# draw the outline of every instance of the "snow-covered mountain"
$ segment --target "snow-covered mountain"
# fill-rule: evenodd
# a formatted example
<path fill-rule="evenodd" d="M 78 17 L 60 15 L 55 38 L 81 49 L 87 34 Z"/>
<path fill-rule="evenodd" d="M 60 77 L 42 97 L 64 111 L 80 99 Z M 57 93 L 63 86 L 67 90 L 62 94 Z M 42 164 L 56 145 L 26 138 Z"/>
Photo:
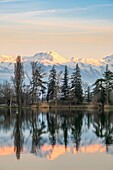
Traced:
<path fill-rule="evenodd" d="M 64 64 L 68 62 L 68 60 L 66 60 L 66 59 L 55 52 L 53 51 L 51 51 L 46 53 L 40 52 L 42 53 L 36 53 L 34 56 L 30 57 L 23 57 L 23 62 L 28 62 L 37 61 L 37 62 L 46 66 L 51 65 L 55 65 Z"/>
<path fill-rule="evenodd" d="M 71 74 L 73 71 L 73 67 L 74 69 L 77 63 L 78 63 L 80 68 L 83 81 L 92 84 L 97 78 L 101 77 L 105 70 L 106 64 L 108 64 L 111 71 L 113 71 L 113 55 L 100 59 L 88 58 L 80 58 L 72 57 L 70 60 L 65 58 L 53 51 L 49 51 L 51 52 L 43 53 L 45 52 L 37 53 L 32 56 L 26 56 L 22 57 L 22 61 L 24 64 L 24 68 L 26 73 L 29 74 L 31 73 L 31 62 L 33 61 L 37 61 L 39 65 L 41 65 L 46 73 L 49 73 L 50 68 L 51 68 L 54 64 L 58 72 L 59 71 L 61 70 L 64 71 L 64 66 L 67 65 L 68 67 L 69 74 Z M 14 68 L 14 64 L 16 60 L 16 58 L 15 57 L 0 55 L 0 81 L 9 80 L 11 76 L 12 75 L 13 75 Z"/>

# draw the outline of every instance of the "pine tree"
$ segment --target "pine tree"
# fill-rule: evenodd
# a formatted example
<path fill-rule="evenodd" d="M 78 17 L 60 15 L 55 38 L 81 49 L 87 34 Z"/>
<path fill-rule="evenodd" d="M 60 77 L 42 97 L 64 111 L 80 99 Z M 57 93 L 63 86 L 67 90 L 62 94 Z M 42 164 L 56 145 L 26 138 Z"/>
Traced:
<path fill-rule="evenodd" d="M 77 63 L 76 65 L 76 69 L 75 67 L 74 71 L 72 75 L 72 76 L 71 80 L 72 78 L 71 85 L 71 96 L 76 103 L 77 104 L 79 104 L 83 102 L 83 96 L 82 83 L 80 71 L 80 69 Z"/>
<path fill-rule="evenodd" d="M 69 92 L 69 88 L 68 81 L 69 81 L 68 74 L 67 66 L 65 66 L 64 76 L 63 79 L 62 92 L 62 96 L 65 101 L 68 97 Z"/>
<path fill-rule="evenodd" d="M 99 79 L 97 79 L 95 83 L 94 82 L 95 88 L 93 90 L 93 101 L 95 101 L 97 103 L 98 102 L 102 104 L 102 108 L 104 108 L 104 106 L 106 99 L 105 85 L 105 79 L 101 78 Z"/>
<path fill-rule="evenodd" d="M 62 71 L 58 71 L 56 75 L 56 100 L 59 100 L 61 98 L 62 94 Z"/>
<path fill-rule="evenodd" d="M 104 76 L 105 84 L 106 88 L 105 86 L 106 90 L 106 104 L 109 104 L 110 102 L 110 94 L 113 88 L 113 72 L 112 72 L 108 69 L 108 65 L 106 65 L 106 70 L 103 75 Z"/>
<path fill-rule="evenodd" d="M 48 86 L 47 97 L 47 101 L 52 100 L 54 100 L 56 97 L 57 96 L 56 91 L 56 69 L 54 67 L 54 65 L 50 71 L 49 78 Z"/>

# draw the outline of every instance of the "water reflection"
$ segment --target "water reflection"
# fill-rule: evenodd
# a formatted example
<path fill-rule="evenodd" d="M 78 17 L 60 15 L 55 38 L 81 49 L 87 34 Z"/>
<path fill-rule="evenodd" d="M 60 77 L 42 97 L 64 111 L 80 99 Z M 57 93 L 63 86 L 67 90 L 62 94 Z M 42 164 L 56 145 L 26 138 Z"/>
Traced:
<path fill-rule="evenodd" d="M 113 116 L 112 112 L 98 113 L 94 112 L 76 111 L 53 111 L 45 113 L 37 110 L 24 109 L 20 109 L 6 110 L 0 109 L 0 155 L 16 154 L 17 159 L 20 159 L 20 153 L 32 153 L 40 157 L 45 157 L 51 160 L 66 152 L 71 152 L 75 154 L 79 152 L 86 152 L 90 153 L 99 152 L 108 152 L 113 153 Z"/>
<path fill-rule="evenodd" d="M 22 126 L 22 116 L 21 109 L 17 109 L 16 111 L 16 115 L 14 128 L 13 132 L 14 140 L 14 150 L 16 153 L 16 155 L 17 159 L 20 159 L 20 152 L 24 151 L 23 150 L 24 136 L 23 137 Z"/>
<path fill-rule="evenodd" d="M 81 139 L 82 128 L 82 124 L 83 116 L 82 112 L 80 112 L 78 111 L 77 113 L 73 115 L 72 119 L 71 123 L 72 121 L 71 125 L 72 133 L 73 141 L 76 145 L 76 150 L 78 151 Z"/>
<path fill-rule="evenodd" d="M 101 138 L 103 139 L 103 143 L 105 143 L 107 151 L 108 151 L 109 146 L 108 148 L 108 146 L 113 143 L 113 124 L 110 119 L 111 119 L 111 114 L 109 113 L 110 114 L 106 114 L 102 112 L 98 117 L 98 121 L 96 122 L 94 122 L 95 134 L 98 135 L 96 136 Z"/>

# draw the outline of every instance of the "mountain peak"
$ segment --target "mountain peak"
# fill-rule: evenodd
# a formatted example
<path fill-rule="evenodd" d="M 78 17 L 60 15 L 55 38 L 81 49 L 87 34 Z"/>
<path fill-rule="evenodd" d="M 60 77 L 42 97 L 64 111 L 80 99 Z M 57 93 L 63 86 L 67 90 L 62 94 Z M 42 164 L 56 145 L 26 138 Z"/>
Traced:
<path fill-rule="evenodd" d="M 47 55 L 51 56 L 52 61 L 56 62 L 54 63 L 57 64 L 62 64 L 67 63 L 67 60 L 63 57 L 54 51 L 50 51 L 46 53 L 48 54 Z"/>
<path fill-rule="evenodd" d="M 50 51 L 46 52 L 48 55 L 56 55 L 58 54 L 54 51 Z"/>
<path fill-rule="evenodd" d="M 33 56 L 29 57 L 23 57 L 25 58 L 22 60 L 26 61 L 30 61 L 28 62 L 35 61 L 36 61 L 41 64 L 48 65 L 52 65 L 63 64 L 67 63 L 67 60 L 65 58 L 53 51 L 48 51 L 50 52 L 43 53 L 45 52 L 37 53 Z"/>

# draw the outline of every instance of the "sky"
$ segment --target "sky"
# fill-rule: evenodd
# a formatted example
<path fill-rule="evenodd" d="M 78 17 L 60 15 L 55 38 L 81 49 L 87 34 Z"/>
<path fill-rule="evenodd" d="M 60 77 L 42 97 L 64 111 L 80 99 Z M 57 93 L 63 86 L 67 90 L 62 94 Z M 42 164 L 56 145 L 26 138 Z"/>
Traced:
<path fill-rule="evenodd" d="M 40 52 L 54 51 L 67 58 L 75 57 L 82 58 L 86 58 L 90 57 L 97 58 L 102 58 L 109 55 L 113 54 L 113 0 L 51 0 L 0 0 L 0 54 L 15 56 L 19 55 L 24 56 L 29 56 L 34 54 Z"/>

